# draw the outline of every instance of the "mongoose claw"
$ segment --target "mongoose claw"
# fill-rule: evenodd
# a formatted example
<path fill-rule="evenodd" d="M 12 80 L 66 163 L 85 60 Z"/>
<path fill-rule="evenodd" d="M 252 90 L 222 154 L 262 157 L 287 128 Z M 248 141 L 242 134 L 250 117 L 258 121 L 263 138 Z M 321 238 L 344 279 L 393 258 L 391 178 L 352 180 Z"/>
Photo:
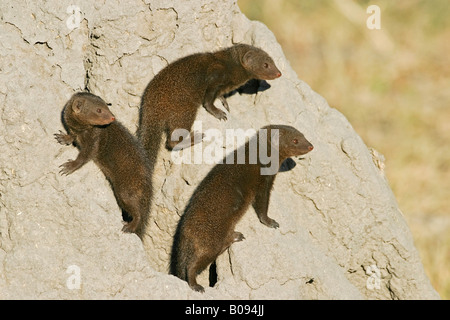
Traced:
<path fill-rule="evenodd" d="M 224 96 L 220 96 L 219 99 L 224 107 L 229 113 L 230 111 L 229 106 L 227 100 L 226 102 L 226 98 Z"/>
<path fill-rule="evenodd" d="M 245 239 L 244 235 L 240 232 L 234 232 L 233 237 L 233 242 L 237 242 L 242 241 Z"/>
<path fill-rule="evenodd" d="M 217 118 L 217 119 L 227 121 L 227 118 L 226 113 L 221 110 L 218 110 L 216 114 L 213 115 Z"/>
<path fill-rule="evenodd" d="M 268 218 L 264 220 L 261 220 L 262 223 L 267 226 L 273 228 L 279 228 L 279 224 L 274 220 L 270 218 Z"/>
<path fill-rule="evenodd" d="M 78 167 L 77 163 L 75 161 L 71 160 L 68 161 L 59 166 L 61 168 L 60 173 L 62 175 L 68 175 L 74 172 Z"/>
<path fill-rule="evenodd" d="M 67 145 L 71 144 L 73 142 L 73 138 L 70 135 L 63 133 L 60 129 L 59 133 L 55 133 L 54 136 L 58 143 L 62 144 Z"/>

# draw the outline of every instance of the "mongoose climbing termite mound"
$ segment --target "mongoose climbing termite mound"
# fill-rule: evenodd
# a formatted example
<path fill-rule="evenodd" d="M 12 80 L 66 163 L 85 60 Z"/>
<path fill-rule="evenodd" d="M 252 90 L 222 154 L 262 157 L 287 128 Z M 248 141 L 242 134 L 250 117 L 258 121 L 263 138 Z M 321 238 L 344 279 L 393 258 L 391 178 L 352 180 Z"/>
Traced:
<path fill-rule="evenodd" d="M 292 127 L 281 125 L 271 125 L 261 129 L 256 136 L 244 145 L 245 163 L 237 163 L 238 154 L 242 149 L 235 150 L 233 156 L 235 163 L 227 164 L 225 158 L 222 164 L 217 164 L 198 186 L 191 198 L 178 225 L 172 248 L 170 273 L 188 282 L 189 286 L 197 291 L 204 291 L 203 287 L 196 282 L 197 275 L 216 259 L 219 255 L 233 243 L 244 239 L 243 233 L 233 231 L 236 224 L 252 204 L 261 222 L 268 227 L 276 228 L 280 225 L 268 216 L 269 199 L 277 170 L 282 162 L 289 157 L 306 154 L 313 149 L 312 144 L 299 131 Z M 271 161 L 276 161 L 276 172 L 263 171 L 269 168 L 271 164 L 261 157 L 260 148 L 268 149 L 265 154 L 270 155 Z M 255 142 L 254 138 L 258 144 L 258 153 L 250 145 Z M 267 140 L 261 139 L 267 136 Z"/>
<path fill-rule="evenodd" d="M 134 136 L 119 122 L 115 118 L 104 101 L 98 96 L 85 92 L 74 94 L 64 107 L 62 115 L 62 122 L 68 134 L 61 132 L 55 135 L 56 140 L 61 144 L 69 145 L 73 143 L 79 150 L 79 154 L 75 160 L 70 160 L 61 165 L 61 174 L 69 175 L 78 169 L 92 159 L 99 167 L 110 183 L 119 206 L 122 210 L 124 216 L 132 219 L 123 228 L 123 232 L 133 232 L 142 238 L 147 223 L 152 193 L 151 177 L 152 173 L 145 151 Z"/>
<path fill-rule="evenodd" d="M 152 161 L 156 159 L 162 136 L 166 133 L 166 147 L 171 151 L 180 141 L 188 141 L 189 143 L 180 143 L 176 148 L 185 148 L 202 139 L 201 133 L 197 133 L 197 138 L 191 131 L 190 138 L 180 137 L 172 142 L 171 137 L 173 131 L 177 129 L 184 129 L 189 133 L 195 119 L 199 106 L 203 105 L 208 112 L 218 119 L 226 120 L 226 113 L 214 106 L 214 102 L 218 97 L 229 112 L 229 108 L 223 95 L 241 86 L 251 79 L 270 80 L 280 77 L 281 73 L 275 65 L 272 59 L 265 51 L 250 45 L 238 44 L 226 49 L 211 53 L 199 53 L 187 56 L 172 63 L 163 69 L 150 81 L 142 96 L 137 134 Z"/>

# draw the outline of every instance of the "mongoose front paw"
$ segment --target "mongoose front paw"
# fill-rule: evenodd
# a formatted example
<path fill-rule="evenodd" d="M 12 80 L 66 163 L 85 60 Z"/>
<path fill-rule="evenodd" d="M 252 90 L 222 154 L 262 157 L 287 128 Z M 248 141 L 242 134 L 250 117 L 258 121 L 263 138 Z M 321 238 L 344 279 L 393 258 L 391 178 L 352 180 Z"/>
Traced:
<path fill-rule="evenodd" d="M 60 166 L 61 169 L 60 172 L 61 175 L 68 175 L 72 173 L 76 170 L 77 170 L 79 166 L 78 165 L 76 161 L 70 160 Z"/>
<path fill-rule="evenodd" d="M 59 131 L 59 133 L 54 134 L 55 138 L 56 139 L 58 143 L 62 144 L 67 145 L 71 144 L 73 142 L 73 138 L 69 135 L 64 133 L 61 131 Z"/>
<path fill-rule="evenodd" d="M 261 220 L 262 223 L 267 226 L 272 228 L 276 228 L 275 229 L 279 227 L 279 224 L 274 220 L 270 218 L 268 218 L 264 220 Z"/>
<path fill-rule="evenodd" d="M 225 112 L 221 110 L 217 110 L 214 114 L 214 115 L 217 119 L 226 121 L 227 119 L 226 113 Z"/>

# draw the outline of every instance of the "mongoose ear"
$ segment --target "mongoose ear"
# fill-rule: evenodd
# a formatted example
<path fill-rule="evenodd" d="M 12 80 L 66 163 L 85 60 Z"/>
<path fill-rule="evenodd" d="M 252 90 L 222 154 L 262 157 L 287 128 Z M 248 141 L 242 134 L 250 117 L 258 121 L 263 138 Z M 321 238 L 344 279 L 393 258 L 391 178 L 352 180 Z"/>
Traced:
<path fill-rule="evenodd" d="M 255 52 L 252 50 L 250 50 L 246 52 L 242 58 L 242 64 L 246 69 L 250 67 L 253 63 L 254 58 L 255 56 Z"/>
<path fill-rule="evenodd" d="M 80 113 L 84 104 L 84 100 L 83 99 L 79 99 L 75 98 L 72 104 L 72 108 L 73 112 L 78 113 Z"/>

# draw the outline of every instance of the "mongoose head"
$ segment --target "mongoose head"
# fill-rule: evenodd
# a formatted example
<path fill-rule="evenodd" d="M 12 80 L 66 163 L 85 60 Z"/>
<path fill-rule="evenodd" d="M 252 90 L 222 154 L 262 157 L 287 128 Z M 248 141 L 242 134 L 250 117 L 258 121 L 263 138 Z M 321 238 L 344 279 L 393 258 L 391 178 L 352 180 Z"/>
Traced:
<path fill-rule="evenodd" d="M 274 151 L 274 148 L 279 150 L 279 156 L 281 161 L 289 157 L 297 156 L 306 154 L 314 149 L 313 145 L 306 139 L 304 135 L 292 126 L 280 125 L 271 125 L 264 127 L 268 133 L 268 137 L 272 137 L 272 139 L 278 135 L 278 147 L 275 140 L 271 142 L 272 151 Z M 279 130 L 277 135 L 276 132 L 272 133 L 272 132 L 275 129 Z"/>
<path fill-rule="evenodd" d="M 255 79 L 264 80 L 272 80 L 277 78 L 281 76 L 281 72 L 276 66 L 272 58 L 264 51 L 255 47 L 249 46 L 249 48 L 243 56 L 241 61 L 242 65 Z"/>
<path fill-rule="evenodd" d="M 74 94 L 68 106 L 80 122 L 85 123 L 91 125 L 99 125 L 97 126 L 107 125 L 115 121 L 115 117 L 109 109 L 106 103 L 99 97 L 90 93 L 83 92 Z"/>

